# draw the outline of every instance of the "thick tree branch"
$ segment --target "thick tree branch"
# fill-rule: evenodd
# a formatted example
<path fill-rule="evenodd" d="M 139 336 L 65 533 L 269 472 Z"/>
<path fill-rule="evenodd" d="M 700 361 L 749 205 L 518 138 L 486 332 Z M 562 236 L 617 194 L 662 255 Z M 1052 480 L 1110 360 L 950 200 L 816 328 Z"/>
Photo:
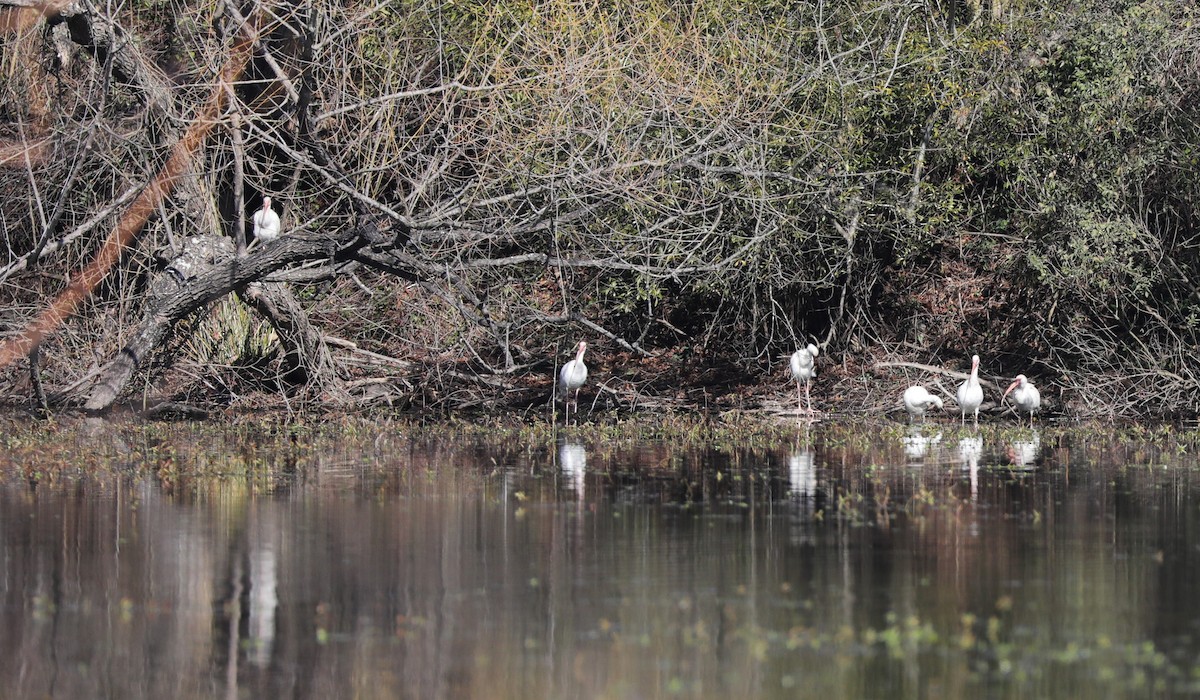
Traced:
<path fill-rule="evenodd" d="M 234 42 L 220 77 L 199 117 L 189 126 L 182 139 L 174 145 L 166 162 L 109 234 L 100 251 L 92 261 L 21 336 L 0 346 L 0 367 L 6 366 L 17 358 L 25 355 L 48 334 L 54 332 L 59 326 L 93 290 L 108 273 L 126 247 L 141 230 L 149 218 L 189 168 L 194 154 L 206 138 L 223 107 L 227 84 L 240 74 L 249 57 L 250 42 L 244 37 Z M 124 56 L 127 51 L 115 51 L 116 26 L 103 18 L 86 13 L 79 13 L 69 18 L 78 25 L 81 36 L 75 39 L 97 51 L 98 60 L 102 55 Z M 130 50 L 131 57 L 119 59 L 136 75 L 129 75 L 129 80 L 150 73 Z M 170 96 L 157 94 L 152 86 L 145 86 L 147 98 L 156 101 Z"/>
<path fill-rule="evenodd" d="M 245 300 L 271 323 L 284 350 L 285 381 L 290 384 L 309 384 L 317 387 L 325 400 L 335 405 L 346 404 L 349 400 L 349 395 L 341 381 L 334 362 L 320 332 L 313 326 L 300 303 L 285 285 L 276 283 L 256 283 L 246 286 L 240 296 Z"/>
<path fill-rule="evenodd" d="M 173 324 L 207 304 L 245 285 L 262 279 L 272 272 L 302 261 L 334 257 L 339 253 L 337 241 L 326 237 L 293 235 L 284 237 L 241 258 L 230 255 L 191 278 L 185 278 L 177 291 L 149 300 L 142 322 L 130 341 L 100 375 L 85 404 L 85 409 L 92 412 L 103 412 L 109 409 L 137 370 L 144 365 L 150 354 L 162 343 Z M 352 240 L 341 252 L 355 249 L 359 244 Z"/>

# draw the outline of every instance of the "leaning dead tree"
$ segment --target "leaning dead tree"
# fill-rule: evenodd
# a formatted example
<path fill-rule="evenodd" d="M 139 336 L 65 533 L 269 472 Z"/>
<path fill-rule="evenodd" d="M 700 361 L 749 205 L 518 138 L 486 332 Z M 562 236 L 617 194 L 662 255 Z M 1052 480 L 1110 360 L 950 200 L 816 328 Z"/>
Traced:
<path fill-rule="evenodd" d="M 1200 393 L 1185 347 L 1194 343 L 1195 293 L 1189 281 L 1191 160 L 1162 157 L 1193 141 L 1194 39 L 1171 5 L 1139 25 L 1131 16 L 1021 6 L 1001 16 L 971 11 L 946 22 L 945 4 L 873 0 L 745 7 L 722 2 L 665 4 L 473 3 L 448 11 L 443 3 L 264 3 L 253 0 L 175 0 L 150 7 L 2 0 L 6 82 L 0 86 L 0 216 L 7 258 L 0 261 L 0 361 L 40 367 L 3 376 L 11 390 L 102 411 L 129 396 L 237 396 L 244 376 L 283 395 L 334 404 L 363 401 L 478 404 L 495 395 L 529 406 L 546 393 L 554 360 L 580 335 L 601 341 L 592 346 L 634 358 L 665 351 L 728 359 L 759 372 L 802 339 L 856 356 L 928 363 L 985 351 L 1020 369 L 1065 377 L 1080 365 L 1113 380 L 1111 387 L 1071 373 L 1070 386 L 1129 392 L 1132 376 L 1181 401 Z M 272 245 L 251 244 L 250 215 L 269 194 L 282 215 L 285 235 Z M 1079 22 L 1133 37 L 1110 56 L 1068 31 Z M 1157 131 L 1125 128 L 1131 104 Z M 1102 70 L 1053 71 L 1073 61 Z M 1175 77 L 1162 85 L 1160 63 Z"/>
<path fill-rule="evenodd" d="M 543 16 L 515 29 L 515 43 L 497 42 L 449 60 L 446 45 L 392 32 L 385 5 L 361 8 L 223 3 L 216 33 L 184 25 L 185 7 L 170 7 L 178 35 L 200 59 L 169 77 L 118 17 L 86 2 L 54 6 L 7 0 L 6 7 L 41 12 L 44 60 L 80 103 L 99 98 L 81 137 L 93 140 L 119 118 L 139 120 L 139 130 L 124 142 L 104 143 L 110 154 L 137 149 L 145 168 L 108 175 L 138 192 L 109 205 L 47 220 L 29 253 L 12 246 L 9 279 L 80 243 L 81 254 L 93 256 L 85 271 L 6 348 L 9 358 L 26 354 L 97 289 L 121 259 L 152 248 L 167 264 L 134 274 L 145 294 L 120 301 L 142 320 L 120 333 L 120 348 L 72 388 L 89 410 L 106 411 L 154 361 L 184 320 L 234 292 L 269 320 L 296 376 L 329 401 L 349 399 L 337 361 L 287 283 L 312 284 L 361 275 L 404 280 L 459 314 L 472 328 L 465 349 L 484 373 L 506 374 L 542 360 L 527 349 L 528 337 L 570 323 L 632 352 L 646 354 L 649 336 L 682 333 L 657 306 L 664 288 L 694 279 L 720 280 L 781 237 L 798 235 L 787 222 L 799 206 L 837 217 L 839 204 L 815 196 L 832 185 L 816 176 L 772 163 L 773 154 L 753 145 L 766 137 L 789 97 L 770 86 L 789 70 L 783 53 L 751 70 L 726 66 L 691 44 L 704 28 L 679 36 L 679 25 L 629 12 L 595 17 Z M 275 244 L 247 248 L 247 212 L 267 193 L 284 203 L 285 237 Z M 62 118 L 46 130 L 60 152 L 94 152 Z M 804 274 L 812 285 L 832 286 L 844 256 L 837 255 L 786 275 Z M 105 178 L 101 163 L 85 161 L 80 177 L 66 182 L 64 200 Z M 604 298 L 635 309 L 631 322 L 605 328 Z M 801 234 L 837 250 L 847 245 L 843 228 Z M 577 52 L 572 62 L 546 65 L 544 56 L 568 45 Z M 26 167 L 31 183 L 66 166 L 47 160 L 45 172 Z M 604 73 L 631 68 L 638 74 L 609 86 Z M 708 70 L 683 70 L 674 60 L 708 61 Z M 105 244 L 90 244 L 108 221 L 115 222 Z M 745 81 L 736 100 L 716 99 L 731 86 Z M 806 136 L 795 147 L 815 151 L 825 146 Z M 763 189 L 770 182 L 794 190 L 781 197 Z M 432 19 L 417 5 L 410 28 Z M 192 244 L 224 235 L 232 246 Z M 604 33 L 613 31 L 599 44 L 579 32 Z M 380 43 L 375 51 L 361 52 L 367 38 Z M 664 42 L 679 55 L 662 61 Z M 509 21 L 501 12 L 477 21 Z"/>
<path fill-rule="evenodd" d="M 281 246 L 248 259 L 231 255 L 231 246 L 204 242 L 213 239 L 206 231 L 191 232 L 163 272 L 152 281 L 145 299 L 142 322 L 119 354 L 100 372 L 84 406 L 97 412 L 109 408 L 150 353 L 155 352 L 172 326 L 208 302 L 263 278 L 265 274 L 293 262 L 322 254 L 337 242 L 322 240 L 296 254 Z M 4 347 L 5 359 L 36 348 L 45 335 L 52 332 L 98 285 L 146 223 L 178 190 L 189 190 L 181 200 L 197 199 L 193 179 L 206 139 L 228 101 L 236 80 L 247 71 L 254 45 L 260 42 L 261 16 L 253 22 L 242 22 L 211 91 L 192 123 L 181 135 L 168 129 L 162 141 L 171 142 L 161 165 L 127 210 L 123 211 L 92 262 L 29 328 L 24 336 Z M 49 30 L 64 26 L 78 45 L 110 71 L 109 78 L 119 79 L 131 87 L 144 108 L 144 117 L 167 123 L 181 111 L 161 77 L 126 38 L 114 22 L 84 4 L 33 8 L 44 12 Z M 302 313 L 286 291 L 276 288 L 269 292 L 257 286 L 248 295 L 280 331 L 280 337 L 300 351 L 292 362 L 316 369 L 320 384 L 328 385 L 332 378 L 324 349 L 314 338 Z M 34 251 L 8 267 L 26 266 L 44 250 L 45 236 Z"/>

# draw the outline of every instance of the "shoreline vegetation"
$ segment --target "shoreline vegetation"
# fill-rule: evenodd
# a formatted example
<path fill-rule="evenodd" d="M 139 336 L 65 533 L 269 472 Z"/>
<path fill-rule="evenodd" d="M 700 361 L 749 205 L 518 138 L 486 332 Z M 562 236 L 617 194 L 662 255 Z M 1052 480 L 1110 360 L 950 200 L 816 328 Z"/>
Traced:
<path fill-rule="evenodd" d="M 811 422 L 803 416 L 735 410 L 708 413 L 604 414 L 568 427 L 539 416 L 488 415 L 446 416 L 399 411 L 349 413 L 318 411 L 244 411 L 201 420 L 146 420 L 136 412 L 119 408 L 101 418 L 68 412 L 43 419 L 28 411 L 0 409 L 0 427 L 6 436 L 77 435 L 82 441 L 93 435 L 126 433 L 139 436 L 172 436 L 188 434 L 211 436 L 255 436 L 262 444 L 277 447 L 323 441 L 346 441 L 358 445 L 381 439 L 435 442 L 445 439 L 528 446 L 551 444 L 559 438 L 597 442 L 634 442 L 648 438 L 688 445 L 786 442 L 833 436 L 835 444 L 860 431 L 865 436 L 901 436 L 924 431 L 966 436 L 980 435 L 1007 436 L 1027 434 L 1031 431 L 1026 422 L 985 413 L 977 427 L 960 423 L 958 416 L 929 417 L 925 423 L 910 421 L 902 409 L 889 416 L 840 414 L 819 416 Z M 1165 440 L 1200 441 L 1200 425 L 1195 421 L 1079 420 L 1051 419 L 1036 421 L 1033 431 L 1072 438 L 1094 436 L 1107 442 L 1153 444 Z"/>
<path fill-rule="evenodd" d="M 228 418 L 259 411 L 537 418 L 548 413 L 553 379 L 580 340 L 588 342 L 590 377 L 579 398 L 584 420 L 737 412 L 784 419 L 796 408 L 786 357 L 810 342 L 820 349 L 811 401 L 825 417 L 893 415 L 905 387 L 918 383 L 947 400 L 978 353 L 987 416 L 999 415 L 1000 390 L 1023 373 L 1043 392 L 1041 418 L 1191 421 L 1200 408 L 1200 248 L 1195 205 L 1200 189 L 1200 8 L 1171 0 L 1086 0 L 1061 6 L 1030 0 L 622 3 L 426 2 L 272 6 L 249 12 L 206 0 L 141 1 L 112 8 L 0 0 L 4 81 L 0 93 L 0 396 L 7 405 L 58 414 Z M 252 218 L 269 197 L 280 235 L 256 240 Z"/>
<path fill-rule="evenodd" d="M 543 421 L 502 417 L 422 420 L 405 413 L 371 418 L 346 415 L 248 413 L 218 421 L 146 421 L 118 411 L 104 418 L 60 416 L 45 421 L 11 411 L 0 414 L 0 482 L 27 482 L 30 488 L 57 483 L 151 478 L 167 486 L 246 480 L 268 490 L 325 470 L 331 462 L 351 466 L 363 478 L 391 473 L 391 460 L 380 461 L 380 455 L 428 454 L 452 461 L 454 452 L 485 447 L 499 454 L 498 471 L 515 459 L 556 474 L 556 456 L 565 444 L 585 446 L 599 457 L 644 448 L 663 455 L 664 476 L 679 466 L 667 457 L 717 453 L 744 456 L 743 468 L 760 480 L 779 468 L 779 453 L 815 449 L 854 490 L 874 489 L 892 481 L 907 482 L 912 461 L 943 465 L 958 469 L 963 443 L 974 445 L 973 468 L 1023 471 L 1060 447 L 1075 455 L 1072 469 L 1087 470 L 1096 458 L 1118 470 L 1169 466 L 1200 449 L 1200 426 L 1189 424 L 1088 421 L 1048 421 L 1031 430 L 1017 422 L 986 419 L 976 428 L 943 419 L 920 425 L 884 418 L 840 417 L 813 423 L 774 419 L 738 412 L 703 417 L 680 415 L 633 419 L 609 417 L 569 428 Z M 1012 462 L 1011 445 L 1034 445 L 1033 462 Z M 720 481 L 722 475 L 690 473 L 690 478 Z"/>

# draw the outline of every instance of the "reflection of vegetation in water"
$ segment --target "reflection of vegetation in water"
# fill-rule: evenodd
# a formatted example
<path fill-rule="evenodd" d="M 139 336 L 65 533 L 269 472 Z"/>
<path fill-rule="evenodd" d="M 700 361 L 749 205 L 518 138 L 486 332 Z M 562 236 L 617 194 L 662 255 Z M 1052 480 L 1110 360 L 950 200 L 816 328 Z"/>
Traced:
<path fill-rule="evenodd" d="M 960 479 L 953 474 L 900 468 L 913 459 L 970 463 L 995 475 L 1013 467 L 1036 467 L 1037 456 L 1061 446 L 1070 450 L 1072 467 L 1085 468 L 1101 462 L 1126 474 L 1140 466 L 1166 466 L 1200 448 L 1200 431 L 1175 429 L 1168 425 L 1116 427 L 1097 425 L 1031 430 L 1008 427 L 936 430 L 916 438 L 900 424 L 834 423 L 810 430 L 752 419 L 712 420 L 670 417 L 652 422 L 602 422 L 570 430 L 572 444 L 585 445 L 600 460 L 618 459 L 639 445 L 655 444 L 659 454 L 649 472 L 685 477 L 690 485 L 685 498 L 708 496 L 740 504 L 774 496 L 769 455 L 780 448 L 814 461 L 827 478 L 825 507 L 852 521 L 870 522 L 878 514 L 916 513 L 927 507 L 953 507 L 960 499 Z M 295 421 L 241 421 L 230 424 L 183 424 L 68 420 L 46 423 L 11 421 L 6 425 L 0 475 L 48 478 L 153 473 L 165 478 L 267 478 L 319 469 L 331 459 L 372 463 L 382 451 L 400 444 L 470 444 L 509 461 L 547 452 L 561 429 L 542 422 L 524 423 L 496 420 L 431 424 L 312 417 Z M 704 459 L 725 465 L 715 469 L 695 466 Z M 983 443 L 1007 447 L 984 455 Z M 921 454 L 913 454 L 913 440 L 920 440 Z M 1014 462 L 1014 447 L 1023 450 Z M 803 489 L 816 490 L 816 482 Z"/>
<path fill-rule="evenodd" d="M 1078 683 L 1118 683 L 1132 689 L 1165 688 L 1167 676 L 1184 677 L 1192 672 L 1188 665 L 1175 666 L 1149 641 L 1131 641 L 1115 644 L 1107 637 L 1056 644 L 1048 640 L 1024 639 L 1005 626 L 1002 611 L 982 618 L 964 612 L 959 628 L 939 629 L 915 616 L 901 617 L 893 612 L 886 614 L 886 626 L 857 630 L 847 627 L 829 631 L 797 626 L 784 634 L 761 628 L 747 628 L 740 633 L 755 655 L 766 661 L 775 656 L 780 662 L 795 661 L 806 655 L 815 656 L 814 664 L 829 655 L 838 665 L 853 663 L 856 658 L 874 657 L 897 673 L 903 673 L 907 665 L 938 666 L 940 683 L 972 685 L 994 681 L 1012 684 L 1016 687 L 1036 687 L 1053 676 L 1077 668 Z M 780 685 L 795 685 L 800 679 L 781 668 Z M 996 607 L 1012 605 L 1001 600 Z"/>
<path fill-rule="evenodd" d="M 0 457 L 8 553 L 26 532 L 45 547 L 7 555 L 13 579 L 4 608 L 23 625 L 69 626 L 96 648 L 88 665 L 140 680 L 139 660 L 169 653 L 172 683 L 212 691 L 211 672 L 224 681 L 230 648 L 245 682 L 301 667 L 325 687 L 369 687 L 375 696 L 560 697 L 575 689 L 588 696 L 791 697 L 801 691 L 830 697 L 970 695 L 985 687 L 1004 697 L 1070 697 L 1159 688 L 1189 690 L 1196 674 L 1189 605 L 1197 462 L 1200 432 L 1165 427 L 1039 428 L 1040 455 L 1030 468 L 1015 469 L 1004 450 L 1030 431 L 1011 427 L 943 428 L 940 447 L 915 460 L 905 452 L 906 426 L 830 424 L 811 429 L 714 422 L 597 425 L 569 431 L 570 443 L 548 425 L 382 422 L 299 419 L 212 425 L 64 422 L 6 424 Z M 560 463 L 566 443 L 587 479 L 583 490 Z M 28 642 L 11 659 L 52 658 L 39 643 Z"/>

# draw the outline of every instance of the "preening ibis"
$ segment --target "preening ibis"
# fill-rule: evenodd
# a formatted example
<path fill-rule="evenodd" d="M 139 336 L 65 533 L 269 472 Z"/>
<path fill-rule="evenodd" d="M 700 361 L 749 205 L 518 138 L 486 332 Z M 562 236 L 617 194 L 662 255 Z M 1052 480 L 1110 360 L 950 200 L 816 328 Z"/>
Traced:
<path fill-rule="evenodd" d="M 586 382 L 588 375 L 588 369 L 583 359 L 587 348 L 587 341 L 580 341 L 577 346 L 577 351 L 574 358 L 563 365 L 560 371 L 558 379 L 558 389 L 562 394 L 564 402 L 564 422 L 569 423 L 570 407 L 574 402 L 576 415 L 579 411 L 577 402 L 579 390 Z M 569 395 L 573 389 L 574 396 Z"/>
<path fill-rule="evenodd" d="M 983 400 L 983 390 L 978 378 L 978 372 L 980 360 L 979 355 L 973 355 L 971 372 L 969 378 L 958 387 L 956 396 L 961 412 L 961 422 L 965 424 L 965 416 L 969 413 L 973 414 L 975 424 L 978 424 L 978 412 Z"/>
<path fill-rule="evenodd" d="M 943 402 L 941 398 L 930 393 L 923 386 L 915 385 L 907 388 L 903 394 L 904 407 L 909 414 L 914 417 L 920 417 L 923 422 L 927 410 L 931 407 L 943 408 Z"/>
<path fill-rule="evenodd" d="M 1011 391 L 1016 410 L 1029 413 L 1030 419 L 1030 427 L 1033 428 L 1033 415 L 1040 407 L 1040 391 L 1022 374 L 1017 376 L 1003 394 L 1002 403 Z"/>
<path fill-rule="evenodd" d="M 798 411 L 802 409 L 800 400 L 802 397 L 807 408 L 807 413 L 811 416 L 813 412 L 811 407 L 810 386 L 812 378 L 815 377 L 815 359 L 819 352 L 818 347 L 810 343 L 804 348 L 798 350 L 790 356 L 790 367 L 791 375 L 797 383 L 798 399 Z M 803 394 L 801 398 L 801 388 L 803 388 Z"/>

